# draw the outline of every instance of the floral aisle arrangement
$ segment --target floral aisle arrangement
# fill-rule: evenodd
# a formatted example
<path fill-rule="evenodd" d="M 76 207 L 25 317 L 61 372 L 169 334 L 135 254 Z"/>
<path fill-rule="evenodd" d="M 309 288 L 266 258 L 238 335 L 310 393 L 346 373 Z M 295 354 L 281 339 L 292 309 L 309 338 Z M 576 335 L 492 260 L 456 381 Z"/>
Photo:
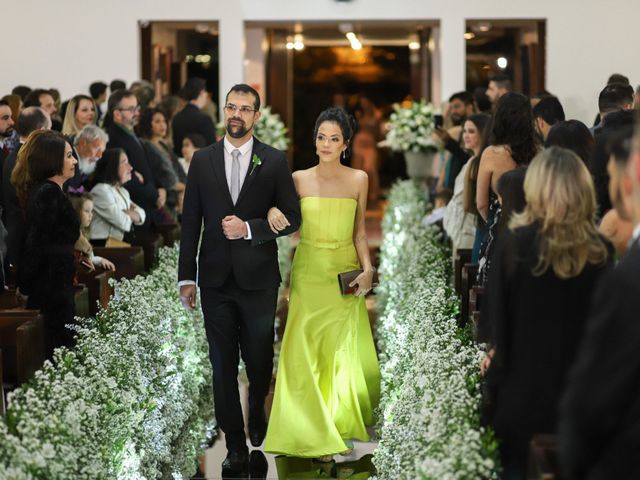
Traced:
<path fill-rule="evenodd" d="M 402 152 L 424 152 L 437 150 L 438 146 L 431 136 L 435 126 L 434 120 L 435 110 L 432 104 L 426 102 L 422 100 L 418 102 L 411 102 L 407 107 L 399 104 L 394 104 L 394 111 L 390 116 L 386 138 L 386 142 L 392 150 Z"/>
<path fill-rule="evenodd" d="M 260 110 L 261 115 L 254 127 L 254 135 L 262 142 L 279 150 L 287 150 L 290 140 L 288 136 L 288 131 L 279 114 L 271 112 L 271 106 L 263 106 Z M 217 123 L 217 132 L 220 138 L 225 134 L 225 127 L 224 122 Z"/>
<path fill-rule="evenodd" d="M 473 342 L 468 331 L 458 328 L 455 318 L 460 303 L 450 287 L 449 253 L 438 241 L 437 232 L 420 224 L 426 208 L 420 188 L 412 181 L 397 183 L 391 191 L 389 205 L 383 223 L 384 239 L 381 249 L 381 282 L 377 290 L 379 316 L 378 333 L 382 379 L 382 394 L 378 413 L 380 441 L 374 457 L 379 479 L 467 479 L 496 478 L 496 445 L 490 433 L 480 426 L 479 410 L 480 406 L 479 364 L 481 352 Z"/>
<path fill-rule="evenodd" d="M 10 394 L 6 420 L 0 420 L 0 478 L 7 480 L 32 479 L 171 479 L 190 478 L 195 471 L 196 459 L 201 447 L 213 434 L 212 375 L 202 317 L 199 308 L 190 313 L 181 307 L 176 281 L 178 251 L 176 247 L 161 250 L 159 266 L 149 276 L 116 282 L 114 295 L 107 310 L 101 310 L 95 318 L 79 319 L 77 346 L 72 351 L 62 348 L 55 351 L 53 363 L 47 361 L 32 381 Z"/>

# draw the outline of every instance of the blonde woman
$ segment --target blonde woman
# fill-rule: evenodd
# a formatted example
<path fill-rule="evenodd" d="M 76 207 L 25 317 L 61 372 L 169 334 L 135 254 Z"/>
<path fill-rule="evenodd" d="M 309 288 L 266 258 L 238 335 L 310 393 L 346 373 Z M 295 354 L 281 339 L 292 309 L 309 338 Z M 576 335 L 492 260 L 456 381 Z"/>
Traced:
<path fill-rule="evenodd" d="M 530 164 L 525 178 L 524 187 L 527 204 L 523 212 L 512 217 L 508 229 L 499 237 L 487 286 L 489 315 L 491 330 L 492 359 L 484 361 L 483 368 L 488 365 L 487 380 L 495 394 L 491 422 L 500 441 L 504 478 L 524 478 L 529 440 L 534 433 L 555 433 L 559 398 L 584 330 L 590 298 L 597 280 L 612 263 L 612 247 L 597 231 L 595 224 L 596 198 L 590 173 L 576 153 L 557 147 L 551 147 L 537 155 Z"/>
<path fill-rule="evenodd" d="M 96 124 L 97 115 L 96 114 L 96 106 L 94 100 L 86 95 L 80 94 L 75 96 L 69 101 L 64 118 L 62 129 L 62 133 L 67 136 L 73 137 L 85 126 L 91 124 Z"/>

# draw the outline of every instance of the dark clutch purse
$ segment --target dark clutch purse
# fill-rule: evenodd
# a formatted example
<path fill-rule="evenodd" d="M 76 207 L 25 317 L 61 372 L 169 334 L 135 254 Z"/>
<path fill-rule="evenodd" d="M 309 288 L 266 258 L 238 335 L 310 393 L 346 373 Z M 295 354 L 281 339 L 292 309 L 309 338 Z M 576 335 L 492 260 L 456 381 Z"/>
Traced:
<path fill-rule="evenodd" d="M 357 286 L 350 287 L 350 283 L 362 273 L 363 273 L 363 269 L 356 270 L 340 273 L 337 275 L 340 288 L 342 295 L 346 295 L 355 293 Z M 377 286 L 377 272 L 374 272 L 374 276 L 372 284 L 372 288 Z"/>

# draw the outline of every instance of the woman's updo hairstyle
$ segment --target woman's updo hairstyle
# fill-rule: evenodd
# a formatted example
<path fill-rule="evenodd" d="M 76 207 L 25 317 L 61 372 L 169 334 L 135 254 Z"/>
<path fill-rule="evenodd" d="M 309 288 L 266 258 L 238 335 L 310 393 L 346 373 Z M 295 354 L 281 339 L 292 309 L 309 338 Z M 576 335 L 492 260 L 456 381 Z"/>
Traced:
<path fill-rule="evenodd" d="M 314 143 L 317 136 L 320 125 L 325 122 L 331 122 L 337 124 L 340 128 L 347 149 L 344 154 L 346 157 L 350 156 L 350 143 L 355 131 L 355 121 L 353 117 L 346 112 L 343 108 L 337 107 L 332 107 L 321 112 L 316 121 L 313 135 Z"/>

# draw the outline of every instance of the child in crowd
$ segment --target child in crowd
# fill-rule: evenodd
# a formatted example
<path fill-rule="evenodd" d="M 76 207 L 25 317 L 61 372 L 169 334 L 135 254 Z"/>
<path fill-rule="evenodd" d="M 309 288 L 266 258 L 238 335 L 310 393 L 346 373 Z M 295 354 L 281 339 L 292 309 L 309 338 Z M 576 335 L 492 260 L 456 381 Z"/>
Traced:
<path fill-rule="evenodd" d="M 115 271 L 115 265 L 110 261 L 102 257 L 94 255 L 92 246 L 88 239 L 88 230 L 93 217 L 93 202 L 90 194 L 86 193 L 76 196 L 71 196 L 70 200 L 80 219 L 80 235 L 75 245 L 75 250 L 83 257 L 82 264 L 92 270 L 96 267 L 101 267 L 107 270 Z"/>

